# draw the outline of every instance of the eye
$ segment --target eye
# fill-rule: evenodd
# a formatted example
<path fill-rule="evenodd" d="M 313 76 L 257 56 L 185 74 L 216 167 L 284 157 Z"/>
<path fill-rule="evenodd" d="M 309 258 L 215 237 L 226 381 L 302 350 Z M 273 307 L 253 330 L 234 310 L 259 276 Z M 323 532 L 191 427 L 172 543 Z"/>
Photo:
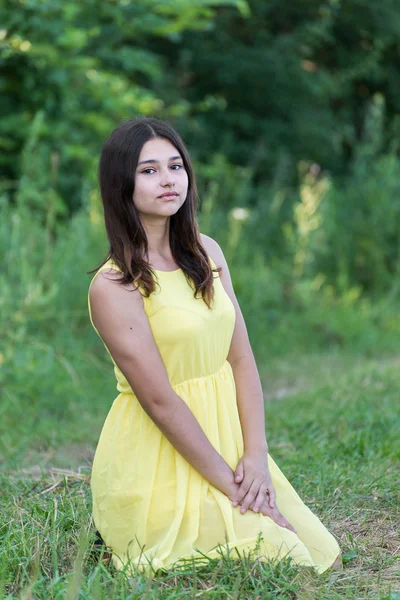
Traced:
<path fill-rule="evenodd" d="M 148 168 L 148 169 L 143 170 L 142 173 L 146 173 L 146 174 L 150 171 L 154 171 L 156 170 L 152 168 Z"/>
<path fill-rule="evenodd" d="M 179 164 L 175 164 L 171 166 L 171 168 L 176 167 L 180 168 L 178 169 L 183 168 L 183 165 Z M 178 170 L 176 169 L 175 169 L 173 170 Z"/>

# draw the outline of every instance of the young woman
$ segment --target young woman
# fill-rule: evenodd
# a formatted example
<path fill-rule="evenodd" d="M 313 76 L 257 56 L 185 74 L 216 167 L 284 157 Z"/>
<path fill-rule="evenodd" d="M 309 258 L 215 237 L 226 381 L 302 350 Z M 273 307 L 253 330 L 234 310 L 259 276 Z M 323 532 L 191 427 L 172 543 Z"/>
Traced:
<path fill-rule="evenodd" d="M 90 285 L 88 299 L 90 320 L 112 359 L 119 392 L 106 418 L 95 454 L 91 481 L 94 522 L 106 545 L 111 548 L 113 563 L 118 568 L 135 566 L 146 570 L 170 567 L 177 560 L 191 556 L 219 557 L 228 547 L 241 553 L 256 549 L 260 558 L 277 559 L 290 556 L 296 563 L 315 567 L 319 573 L 340 562 L 340 549 L 335 539 L 302 501 L 267 452 L 262 389 L 242 314 L 235 295 L 226 261 L 218 242 L 199 232 L 196 220 L 197 190 L 190 158 L 181 137 L 166 123 L 153 117 L 127 121 L 114 130 L 102 149 L 99 168 L 100 184 L 109 249 L 107 259 L 98 267 Z"/>

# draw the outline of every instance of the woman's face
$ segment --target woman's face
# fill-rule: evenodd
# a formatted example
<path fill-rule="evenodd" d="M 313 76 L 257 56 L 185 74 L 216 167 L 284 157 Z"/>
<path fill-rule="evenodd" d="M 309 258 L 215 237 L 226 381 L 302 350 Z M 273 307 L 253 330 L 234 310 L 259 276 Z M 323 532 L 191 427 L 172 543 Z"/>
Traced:
<path fill-rule="evenodd" d="M 181 155 L 171 142 L 163 138 L 154 138 L 143 145 L 139 158 L 135 176 L 135 185 L 133 199 L 135 205 L 141 216 L 150 217 L 170 216 L 176 213 L 186 200 L 188 188 L 188 176 Z M 171 192 L 171 197 L 160 197 L 167 192 Z"/>

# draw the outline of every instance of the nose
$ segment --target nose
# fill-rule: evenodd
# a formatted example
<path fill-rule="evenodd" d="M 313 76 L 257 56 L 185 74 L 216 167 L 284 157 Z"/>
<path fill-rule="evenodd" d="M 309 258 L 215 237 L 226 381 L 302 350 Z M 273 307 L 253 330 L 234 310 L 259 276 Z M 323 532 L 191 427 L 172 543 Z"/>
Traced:
<path fill-rule="evenodd" d="M 161 183 L 162 186 L 173 186 L 175 185 L 174 174 L 168 169 L 167 169 L 162 172 Z"/>

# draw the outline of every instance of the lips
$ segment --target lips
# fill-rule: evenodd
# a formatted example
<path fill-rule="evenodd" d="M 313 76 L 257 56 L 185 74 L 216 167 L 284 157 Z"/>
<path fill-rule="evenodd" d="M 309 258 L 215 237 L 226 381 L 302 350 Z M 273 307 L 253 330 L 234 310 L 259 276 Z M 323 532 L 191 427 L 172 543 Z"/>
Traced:
<path fill-rule="evenodd" d="M 176 197 L 178 194 L 175 192 L 166 192 L 159 197 L 162 198 L 169 198 Z"/>

